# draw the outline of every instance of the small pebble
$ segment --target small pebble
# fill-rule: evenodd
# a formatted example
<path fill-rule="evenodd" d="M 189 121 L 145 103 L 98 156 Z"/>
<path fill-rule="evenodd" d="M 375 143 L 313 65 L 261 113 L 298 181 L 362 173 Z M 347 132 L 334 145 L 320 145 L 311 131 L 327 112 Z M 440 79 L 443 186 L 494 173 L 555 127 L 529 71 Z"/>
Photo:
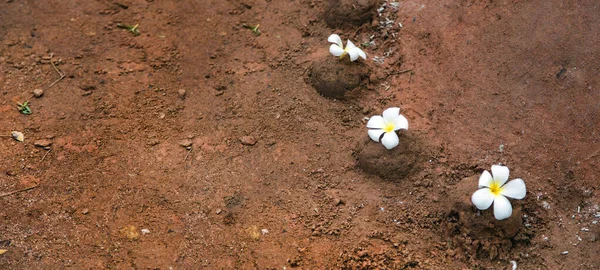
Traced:
<path fill-rule="evenodd" d="M 85 215 L 89 213 L 89 209 L 88 208 L 84 208 L 81 212 L 84 216 Z"/>
<path fill-rule="evenodd" d="M 220 209 L 216 209 L 215 213 L 218 215 L 221 213 L 222 213 L 222 209 L 218 208 Z"/>
<path fill-rule="evenodd" d="M 34 141 L 34 145 L 38 147 L 42 147 L 44 148 L 48 147 L 52 145 L 52 141 L 45 139 L 40 139 L 42 140 L 38 140 Z"/>
<path fill-rule="evenodd" d="M 142 235 L 149 234 L 150 232 L 150 230 L 148 229 L 141 229 Z"/>
<path fill-rule="evenodd" d="M 180 141 L 180 146 L 187 148 L 191 147 L 191 146 L 193 142 L 191 140 L 187 139 Z"/>
<path fill-rule="evenodd" d="M 362 251 L 358 251 L 357 254 L 359 257 L 364 257 L 369 255 L 369 252 L 366 250 L 360 250 Z"/>
<path fill-rule="evenodd" d="M 11 134 L 14 139 L 20 142 L 23 142 L 24 141 L 24 137 L 23 133 L 17 131 L 13 131 Z"/>
<path fill-rule="evenodd" d="M 34 89 L 33 92 L 34 97 L 39 98 L 42 96 L 43 96 L 44 92 L 42 89 Z"/>
<path fill-rule="evenodd" d="M 148 145 L 153 146 L 154 146 L 160 143 L 161 142 L 157 139 L 150 139 L 147 143 Z"/>
<path fill-rule="evenodd" d="M 185 99 L 186 95 L 186 90 L 184 89 L 179 89 L 178 91 L 178 95 L 181 99 Z"/>
<path fill-rule="evenodd" d="M 257 142 L 257 140 L 252 136 L 244 136 L 240 138 L 240 140 L 243 145 L 252 146 L 256 144 Z"/>

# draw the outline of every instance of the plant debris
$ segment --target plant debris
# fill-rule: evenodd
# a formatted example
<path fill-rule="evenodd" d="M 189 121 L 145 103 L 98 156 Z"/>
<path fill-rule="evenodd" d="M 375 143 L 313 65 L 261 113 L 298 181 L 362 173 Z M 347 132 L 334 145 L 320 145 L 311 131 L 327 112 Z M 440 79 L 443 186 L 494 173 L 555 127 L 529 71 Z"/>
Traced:
<path fill-rule="evenodd" d="M 245 28 L 252 30 L 253 34 L 256 36 L 260 36 L 261 34 L 260 30 L 259 29 L 260 24 L 258 24 L 255 26 L 254 26 L 243 24 L 242 26 Z"/>
<path fill-rule="evenodd" d="M 135 36 L 139 36 L 140 34 L 139 30 L 138 28 L 139 24 L 136 24 L 132 26 L 119 23 L 118 22 L 117 27 L 128 30 L 130 32 Z"/>

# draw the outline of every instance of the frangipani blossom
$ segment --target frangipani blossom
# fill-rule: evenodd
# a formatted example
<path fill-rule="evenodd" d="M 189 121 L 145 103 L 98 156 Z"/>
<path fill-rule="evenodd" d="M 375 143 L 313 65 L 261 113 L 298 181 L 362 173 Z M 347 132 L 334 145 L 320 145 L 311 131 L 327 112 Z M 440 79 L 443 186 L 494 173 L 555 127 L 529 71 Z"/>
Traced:
<path fill-rule="evenodd" d="M 359 56 L 366 60 L 366 55 L 363 50 L 357 47 L 348 39 L 345 49 L 341 39 L 337 34 L 333 34 L 328 37 L 328 42 L 335 43 L 330 46 L 330 52 L 335 56 L 340 56 L 340 60 L 344 55 L 349 54 L 351 61 L 357 60 Z"/>
<path fill-rule="evenodd" d="M 377 115 L 370 118 L 367 124 L 368 132 L 369 137 L 374 141 L 382 143 L 388 150 L 396 147 L 399 143 L 399 138 L 395 131 L 402 129 L 408 130 L 408 122 L 406 118 L 400 114 L 400 108 L 396 107 L 386 109 L 381 116 Z"/>
<path fill-rule="evenodd" d="M 509 218 L 512 213 L 512 205 L 506 197 L 517 199 L 523 199 L 526 194 L 526 187 L 524 182 L 522 179 L 518 178 L 506 183 L 509 177 L 509 171 L 508 167 L 499 165 L 492 165 L 491 169 L 492 173 L 491 175 L 487 170 L 483 172 L 479 179 L 479 188 L 472 196 L 472 203 L 480 210 L 486 210 L 494 203 L 494 215 L 497 220 L 503 220 Z"/>

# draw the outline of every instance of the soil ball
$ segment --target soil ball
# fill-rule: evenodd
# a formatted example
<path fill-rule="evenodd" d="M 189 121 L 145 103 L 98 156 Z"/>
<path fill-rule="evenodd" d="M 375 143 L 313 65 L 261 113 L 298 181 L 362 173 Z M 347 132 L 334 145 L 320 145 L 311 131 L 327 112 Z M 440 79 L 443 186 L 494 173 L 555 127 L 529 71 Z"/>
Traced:
<path fill-rule="evenodd" d="M 397 180 L 402 179 L 418 171 L 425 155 L 425 147 L 417 135 L 403 129 L 400 133 L 400 142 L 398 146 L 388 151 L 381 143 L 375 142 L 367 138 L 359 148 L 357 152 L 358 166 L 365 172 L 377 175 L 388 180 Z"/>
<path fill-rule="evenodd" d="M 354 27 L 370 22 L 375 14 L 376 9 L 379 5 L 379 0 L 330 0 L 325 11 L 325 20 L 328 25 L 333 28 Z"/>
<path fill-rule="evenodd" d="M 319 94 L 325 97 L 332 98 L 341 99 L 353 97 L 359 92 L 359 88 L 368 78 L 368 68 L 361 63 L 351 62 L 347 56 L 343 60 L 332 56 L 325 59 L 314 62 L 309 77 L 309 81 Z"/>

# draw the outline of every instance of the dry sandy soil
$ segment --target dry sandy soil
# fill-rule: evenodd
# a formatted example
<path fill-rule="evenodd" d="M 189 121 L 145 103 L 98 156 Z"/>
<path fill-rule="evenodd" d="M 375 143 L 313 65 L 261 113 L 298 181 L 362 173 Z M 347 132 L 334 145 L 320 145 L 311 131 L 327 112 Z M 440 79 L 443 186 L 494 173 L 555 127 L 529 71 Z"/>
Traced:
<path fill-rule="evenodd" d="M 511 260 L 521 269 L 600 269 L 600 217 L 600 4 L 593 0 L 482 1 L 455 0 L 374 1 L 358 0 L 332 4 L 324 0 L 215 0 L 175 1 L 127 0 L 61 1 L 1 0 L 0 5 L 0 134 L 7 136 L 14 130 L 24 132 L 25 142 L 0 137 L 0 247 L 1 269 L 292 269 L 512 269 Z M 511 178 L 523 178 L 529 190 L 525 199 L 512 201 L 515 211 L 509 221 L 494 221 L 490 210 L 478 212 L 469 204 L 469 195 L 477 189 L 477 176 L 498 162 L 511 168 Z M 365 118 L 397 105 L 409 120 L 410 130 L 401 133 L 400 147 L 390 151 L 368 139 Z M 361 45 L 369 58 L 352 63 L 329 55 L 327 37 L 334 32 Z M 347 93 L 333 98 L 321 96 L 312 85 L 317 77 L 341 85 L 352 80 Z M 32 115 L 19 113 L 16 104 L 29 100 Z M 118 24 L 138 25 L 140 36 L 119 28 Z M 260 24 L 260 37 L 241 26 Z M 43 89 L 42 97 L 33 97 L 33 89 Z"/>

